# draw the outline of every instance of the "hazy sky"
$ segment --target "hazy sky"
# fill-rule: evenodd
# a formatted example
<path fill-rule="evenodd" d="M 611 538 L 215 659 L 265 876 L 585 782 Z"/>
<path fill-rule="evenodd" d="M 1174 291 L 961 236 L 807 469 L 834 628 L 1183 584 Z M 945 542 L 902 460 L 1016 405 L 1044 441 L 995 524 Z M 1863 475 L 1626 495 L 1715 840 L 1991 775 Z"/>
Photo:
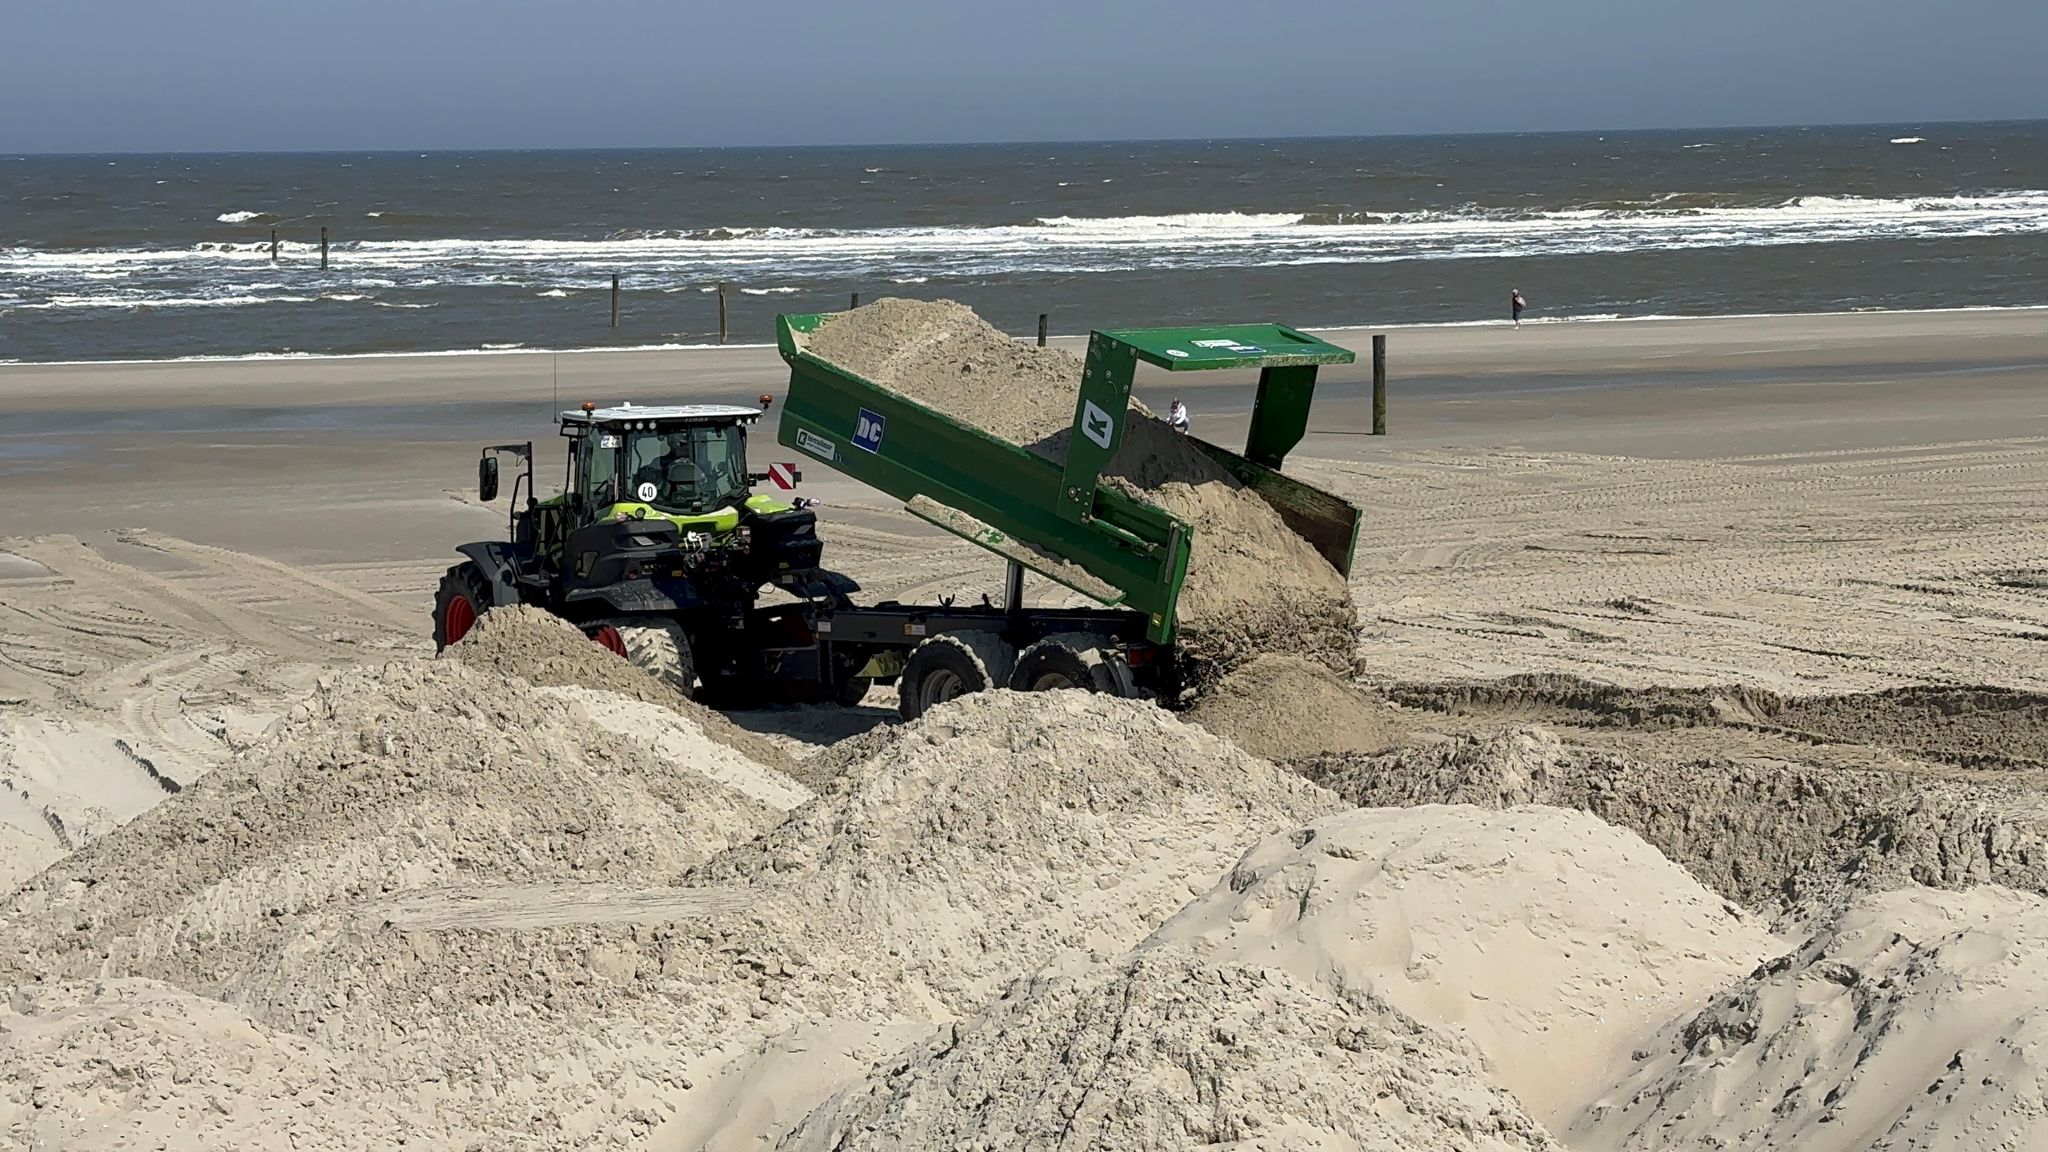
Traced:
<path fill-rule="evenodd" d="M 1405 0 L 1394 5 L 1351 0 L 1125 2 L 1121 0 L 841 0 L 493 0 L 0 0 L 0 152 L 660 146 L 1358 134 L 2048 117 L 2048 0 Z"/>

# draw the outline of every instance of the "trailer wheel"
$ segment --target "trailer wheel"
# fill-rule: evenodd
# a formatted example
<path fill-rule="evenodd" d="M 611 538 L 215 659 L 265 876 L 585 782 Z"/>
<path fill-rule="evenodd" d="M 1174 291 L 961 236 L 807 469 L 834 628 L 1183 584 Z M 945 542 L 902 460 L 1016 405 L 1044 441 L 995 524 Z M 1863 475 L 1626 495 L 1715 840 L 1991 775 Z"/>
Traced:
<path fill-rule="evenodd" d="M 1026 647 L 1019 655 L 1007 686 L 1016 691 L 1040 691 L 1076 689 L 1125 697 L 1136 695 L 1131 675 L 1122 655 L 1104 636 L 1082 633 L 1066 633 L 1044 638 Z"/>
<path fill-rule="evenodd" d="M 930 637 L 913 649 L 898 680 L 898 710 L 902 720 L 914 720 L 933 706 L 969 693 L 984 691 L 1006 684 L 1016 657 L 1013 647 L 991 632 L 957 632 Z"/>
<path fill-rule="evenodd" d="M 442 578 L 435 597 L 434 616 L 434 638 L 437 651 L 462 640 L 491 604 L 490 590 L 482 571 L 475 562 L 465 562 L 449 568 Z"/>
<path fill-rule="evenodd" d="M 691 648 L 687 635 L 675 621 L 659 617 L 616 617 L 595 621 L 585 626 L 586 632 L 605 646 L 622 655 L 625 659 L 686 696 L 692 695 L 696 679 Z"/>

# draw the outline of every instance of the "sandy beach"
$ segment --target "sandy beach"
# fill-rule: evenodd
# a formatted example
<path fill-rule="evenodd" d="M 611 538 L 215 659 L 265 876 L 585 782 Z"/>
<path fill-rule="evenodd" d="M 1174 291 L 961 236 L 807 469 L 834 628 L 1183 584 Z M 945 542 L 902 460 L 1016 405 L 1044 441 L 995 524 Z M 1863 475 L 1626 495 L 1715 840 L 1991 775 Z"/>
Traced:
<path fill-rule="evenodd" d="M 2034 597 L 2011 580 L 2042 563 L 2034 538 L 2048 410 L 2048 310 L 1401 329 L 1390 334 L 1390 436 L 1370 437 L 1370 376 L 1363 363 L 1326 372 L 1296 465 L 1367 509 L 1353 589 L 1372 634 L 1361 654 L 1369 675 L 1401 679 L 1575 668 L 1627 679 L 1737 679 L 1777 687 L 1843 689 L 1932 680 L 2012 680 L 2033 686 Z M 12 496 L 0 536 L 75 535 L 104 555 L 228 597 L 292 593 L 230 561 L 203 568 L 122 542 L 134 530 L 292 565 L 404 615 L 420 613 L 456 543 L 489 535 L 502 520 L 470 498 L 480 445 L 552 436 L 551 412 L 582 402 L 748 402 L 787 383 L 773 349 L 738 349 L 0 368 L 0 406 L 17 417 L 0 435 L 0 471 Z M 976 550 L 939 537 L 887 500 L 808 461 L 803 492 L 820 500 L 843 567 L 889 595 L 948 590 Z M 1228 445 L 1241 438 L 1252 396 L 1248 377 L 1216 372 L 1177 382 L 1151 372 L 1138 394 L 1160 408 L 1179 387 L 1205 436 Z M 1657 602 L 1653 614 L 1597 607 L 1622 598 Z M 756 464 L 791 454 L 757 435 Z M 1330 338 L 1366 349 L 1366 331 L 1339 331 Z M 541 448 L 543 484 L 560 458 Z"/>
<path fill-rule="evenodd" d="M 533 439 L 544 489 L 561 468 L 550 414 L 582 402 L 748 402 L 787 384 L 772 348 L 0 366 L 0 888 L 25 884 L 0 919 L 11 984 L 52 984 L 0 1047 L 0 1066 L 31 1080 L 91 1045 L 66 1020 L 169 1019 L 200 1083 L 229 1099 L 225 1066 L 262 1068 L 256 1092 L 319 1094 L 317 1148 L 417 1121 L 431 1148 L 500 1136 L 505 1115 L 536 1116 L 561 1140 L 682 1148 L 968 1146 L 993 1123 L 1019 1138 L 1093 1116 L 1101 1148 L 1192 1147 L 1228 1139 L 1174 1083 L 1232 1083 L 1231 1108 L 1280 1134 L 1341 1132 L 1359 1148 L 1869 1147 L 1839 1133 L 1945 1132 L 1922 1088 L 1941 1082 L 1962 1108 L 2024 1098 L 2038 1079 L 2034 948 L 2048 946 L 2048 670 L 2048 309 L 1402 328 L 1389 332 L 1390 435 L 1370 437 L 1369 330 L 1323 332 L 1362 358 L 1321 378 L 1310 433 L 1287 467 L 1365 510 L 1349 592 L 1361 622 L 1354 680 L 1290 705 L 1228 681 L 1188 724 L 1146 704 L 1004 693 L 898 728 L 887 702 L 732 714 L 740 733 L 649 687 L 575 671 L 593 645 L 513 668 L 432 657 L 430 597 L 457 544 L 502 533 L 505 512 L 473 498 L 480 446 Z M 811 459 L 803 462 L 830 560 L 879 600 L 995 591 L 996 562 Z M 1204 438 L 1240 445 L 1253 397 L 1245 374 L 1147 374 L 1137 392 L 1153 408 L 1182 396 Z M 1823 1006 L 1841 968 L 1897 976 L 1876 1024 Z M 285 1121 L 193 1097 L 225 1147 L 284 1140 Z M 1163 1075 L 1146 1052 L 1071 1030 L 1113 1005 L 1183 1063 Z M 1081 1052 L 1139 1111 L 1104 1115 L 1056 1052 Z M 0 1098 L 0 1130 L 71 1133 L 21 1096 Z M 1992 1149 L 2042 1139 L 2038 1118 L 1944 1147 Z M 1347 1105 L 1399 1064 L 1397 1106 Z M 783 459 L 770 416 L 754 439 L 752 466 Z M 1922 965 L 1882 942 L 1892 926 L 1935 958 Z M 1969 1018 L 1918 1051 L 1914 1026 Z"/>

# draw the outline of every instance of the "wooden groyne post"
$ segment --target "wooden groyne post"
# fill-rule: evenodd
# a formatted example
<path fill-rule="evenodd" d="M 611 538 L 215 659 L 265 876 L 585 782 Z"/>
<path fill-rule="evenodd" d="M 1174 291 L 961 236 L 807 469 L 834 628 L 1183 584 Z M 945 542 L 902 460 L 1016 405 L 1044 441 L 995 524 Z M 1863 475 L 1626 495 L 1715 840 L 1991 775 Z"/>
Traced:
<path fill-rule="evenodd" d="M 727 343 L 728 333 L 728 312 L 727 285 L 721 281 L 717 288 L 719 341 L 721 345 Z"/>
<path fill-rule="evenodd" d="M 1372 338 L 1372 435 L 1386 435 L 1386 345 L 1387 337 L 1383 334 L 1374 334 Z"/>
<path fill-rule="evenodd" d="M 320 230 L 320 266 L 323 271 L 327 270 L 329 265 L 329 246 L 328 229 L 325 225 Z"/>
<path fill-rule="evenodd" d="M 277 263 L 279 259 L 279 240 L 277 230 L 273 227 L 270 232 L 270 259 L 273 264 Z"/>
<path fill-rule="evenodd" d="M 861 297 L 859 292 L 852 292 L 850 298 L 850 309 L 857 309 L 860 305 L 860 301 Z"/>
<path fill-rule="evenodd" d="M 1046 346 L 1048 331 L 1048 314 L 1042 313 L 1038 315 L 1037 332 L 1037 345 L 1041 347 Z"/>
<path fill-rule="evenodd" d="M 612 274 L 610 282 L 610 328 L 615 329 L 619 328 L 620 308 L 620 274 Z"/>

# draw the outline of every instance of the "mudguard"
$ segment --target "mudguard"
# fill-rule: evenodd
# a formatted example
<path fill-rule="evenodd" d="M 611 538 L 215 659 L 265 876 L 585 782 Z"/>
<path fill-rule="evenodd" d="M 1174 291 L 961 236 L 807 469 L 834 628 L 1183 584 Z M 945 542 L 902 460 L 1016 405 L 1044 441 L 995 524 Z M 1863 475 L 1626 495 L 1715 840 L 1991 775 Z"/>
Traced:
<path fill-rule="evenodd" d="M 475 542 L 458 546 L 457 551 L 476 564 L 484 576 L 490 601 L 485 607 L 496 607 L 517 604 L 521 599 L 516 583 L 516 559 L 518 552 L 512 544 L 501 542 Z"/>

